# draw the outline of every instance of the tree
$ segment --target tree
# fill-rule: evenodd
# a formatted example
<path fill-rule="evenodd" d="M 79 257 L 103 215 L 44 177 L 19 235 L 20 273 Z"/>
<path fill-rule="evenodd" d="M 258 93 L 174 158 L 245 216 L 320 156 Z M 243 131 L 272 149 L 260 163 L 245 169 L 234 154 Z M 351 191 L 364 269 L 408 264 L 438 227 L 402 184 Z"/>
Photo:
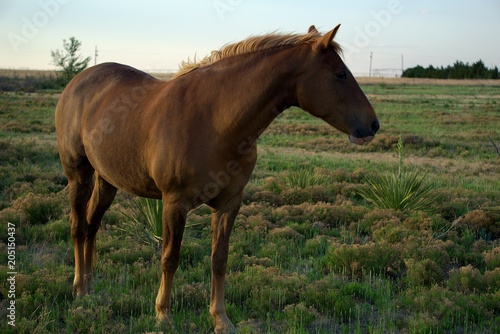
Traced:
<path fill-rule="evenodd" d="M 497 66 L 495 66 L 493 70 L 491 72 L 491 79 L 498 79 L 500 78 L 499 74 L 499 70 Z"/>
<path fill-rule="evenodd" d="M 482 60 L 479 60 L 471 65 L 468 63 L 464 63 L 461 61 L 456 61 L 452 66 L 442 67 L 435 67 L 430 65 L 426 68 L 419 65 L 412 68 L 406 68 L 401 77 L 439 78 L 446 79 L 500 79 L 499 72 L 497 65 L 491 69 L 487 68 Z"/>
<path fill-rule="evenodd" d="M 68 42 L 63 38 L 63 49 L 62 51 L 58 49 L 54 51 L 54 50 L 51 51 L 52 63 L 57 67 L 61 68 L 60 75 L 62 80 L 66 83 L 70 81 L 74 76 L 84 70 L 87 66 L 91 59 L 91 57 L 89 57 L 82 59 L 82 56 L 78 53 L 82 43 L 74 37 L 70 37 Z"/>
<path fill-rule="evenodd" d="M 472 77 L 475 78 L 484 79 L 488 70 L 482 60 L 480 60 L 472 64 L 472 68 L 471 69 L 472 73 Z"/>

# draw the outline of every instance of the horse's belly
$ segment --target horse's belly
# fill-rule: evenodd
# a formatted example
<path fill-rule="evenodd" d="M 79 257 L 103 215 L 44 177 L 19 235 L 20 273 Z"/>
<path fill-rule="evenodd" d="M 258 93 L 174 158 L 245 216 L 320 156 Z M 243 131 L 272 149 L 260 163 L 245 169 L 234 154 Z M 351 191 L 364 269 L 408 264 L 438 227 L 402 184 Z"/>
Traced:
<path fill-rule="evenodd" d="M 115 152 L 111 154 L 88 154 L 87 157 L 97 173 L 108 182 L 117 188 L 131 194 L 143 197 L 156 198 L 161 198 L 162 194 L 160 190 L 142 163 L 125 155 L 121 156 Z"/>

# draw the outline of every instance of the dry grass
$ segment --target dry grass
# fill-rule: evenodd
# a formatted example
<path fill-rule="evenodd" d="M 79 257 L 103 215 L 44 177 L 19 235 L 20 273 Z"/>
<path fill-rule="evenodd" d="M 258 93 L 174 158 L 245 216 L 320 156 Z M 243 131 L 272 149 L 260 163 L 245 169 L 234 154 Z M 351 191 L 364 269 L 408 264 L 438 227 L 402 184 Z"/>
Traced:
<path fill-rule="evenodd" d="M 44 77 L 55 76 L 58 72 L 55 70 L 38 70 L 16 69 L 0 69 L 0 77 L 7 77 L 11 78 L 16 77 L 22 78 L 33 77 Z M 168 81 L 173 77 L 174 73 L 149 73 L 153 76 L 161 80 Z"/>
<path fill-rule="evenodd" d="M 0 69 L 0 77 L 4 76 L 9 77 L 20 77 L 18 78 L 34 77 L 55 76 L 58 72 L 54 70 L 32 70 L 18 69 L 20 70 L 14 69 Z"/>
<path fill-rule="evenodd" d="M 413 85 L 436 86 L 500 86 L 500 80 L 466 79 L 462 80 L 456 79 L 439 79 L 417 78 L 396 78 L 374 77 L 359 77 L 361 78 L 356 78 L 358 82 L 363 85 L 377 84 L 396 85 Z"/>

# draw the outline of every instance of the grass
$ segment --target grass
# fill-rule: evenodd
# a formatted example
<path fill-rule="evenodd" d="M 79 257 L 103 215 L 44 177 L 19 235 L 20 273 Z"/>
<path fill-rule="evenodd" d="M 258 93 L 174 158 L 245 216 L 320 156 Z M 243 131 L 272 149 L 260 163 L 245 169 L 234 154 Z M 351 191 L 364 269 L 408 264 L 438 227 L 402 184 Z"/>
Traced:
<path fill-rule="evenodd" d="M 360 147 L 349 144 L 346 137 L 298 109 L 291 109 L 280 115 L 259 140 L 259 156 L 255 171 L 244 193 L 244 200 L 231 237 L 226 289 L 228 315 L 242 333 L 495 333 L 500 326 L 500 236 L 498 204 L 500 200 L 499 158 L 488 136 L 500 144 L 497 126 L 500 122 L 500 87 L 396 85 L 363 85 L 379 116 L 382 128 L 373 143 Z M 131 197 L 121 192 L 106 215 L 98 239 L 98 262 L 95 269 L 94 294 L 74 300 L 72 296 L 73 254 L 69 230 L 66 182 L 58 158 L 53 123 L 53 114 L 58 94 L 0 93 L 0 272 L 1 286 L 0 329 L 2 333 L 155 333 L 154 303 L 159 283 L 160 252 L 155 244 L 122 231 L 126 225 L 138 216 L 130 207 Z M 173 312 L 178 331 L 182 333 L 208 333 L 213 330 L 208 310 L 210 291 L 210 212 L 207 207 L 200 207 L 189 214 L 179 270 L 174 283 Z M 397 175 L 400 163 L 397 148 L 400 132 L 405 148 L 404 165 L 425 176 L 438 199 L 425 209 L 399 210 L 375 208 L 358 193 L 359 187 L 368 187 L 366 179 L 381 172 Z M 7 232 L 7 221 L 16 225 L 16 329 L 7 325 Z"/>

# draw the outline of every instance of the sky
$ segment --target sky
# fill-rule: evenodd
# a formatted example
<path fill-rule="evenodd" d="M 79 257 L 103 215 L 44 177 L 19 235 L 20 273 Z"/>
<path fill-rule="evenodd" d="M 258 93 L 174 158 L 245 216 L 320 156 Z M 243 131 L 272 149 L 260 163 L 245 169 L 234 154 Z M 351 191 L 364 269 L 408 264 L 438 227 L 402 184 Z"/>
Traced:
<path fill-rule="evenodd" d="M 62 40 L 73 36 L 82 42 L 81 55 L 93 57 L 90 64 L 112 61 L 127 64 L 149 72 L 176 71 L 182 61 L 196 56 L 200 58 L 228 43 L 239 41 L 247 37 L 276 31 L 287 33 L 306 33 L 309 26 L 314 24 L 320 32 L 327 32 L 340 23 L 341 27 L 335 39 L 344 47 L 344 61 L 356 76 L 368 76 L 371 68 L 372 76 L 395 76 L 401 74 L 401 69 L 418 65 L 448 66 L 458 60 L 472 63 L 482 58 L 487 67 L 500 66 L 500 47 L 498 36 L 500 32 L 500 0 L 479 0 L 475 1 L 455 0 L 312 0 L 305 1 L 237 0 L 146 0 L 139 1 L 93 0 L 0 0 L 0 69 L 55 69 L 50 56 L 51 50 L 62 49 Z M 99 56 L 94 60 L 96 46 Z"/>

